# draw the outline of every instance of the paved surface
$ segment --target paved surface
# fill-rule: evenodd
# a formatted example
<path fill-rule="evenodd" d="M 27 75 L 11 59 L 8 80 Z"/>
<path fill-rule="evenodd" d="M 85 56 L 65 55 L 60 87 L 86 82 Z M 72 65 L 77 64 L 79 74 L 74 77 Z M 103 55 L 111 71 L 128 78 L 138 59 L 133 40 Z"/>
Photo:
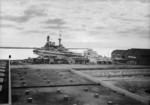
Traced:
<path fill-rule="evenodd" d="M 25 65 L 23 66 L 13 66 L 11 70 L 12 74 L 12 93 L 13 105 L 76 105 L 108 105 L 109 101 L 111 104 L 111 102 L 115 105 L 142 105 L 144 104 L 137 102 L 139 101 L 134 100 L 123 95 L 115 92 L 111 90 L 100 85 L 95 85 L 93 84 L 95 83 L 89 81 L 74 74 L 69 71 L 70 68 L 74 68 L 76 65 L 65 65 L 57 65 L 51 67 L 51 65 L 45 65 L 47 66 L 41 65 Z M 28 98 L 32 98 L 32 102 L 30 102 Z M 70 86 L 59 86 L 61 85 L 72 85 Z M 64 95 L 68 95 L 68 99 L 64 98 L 66 96 Z M 82 66 L 83 69 L 84 65 L 83 65 L 77 68 L 79 68 Z M 79 86 L 76 85 L 79 84 L 83 84 Z M 104 68 L 109 68 L 105 66 Z M 90 84 L 88 85 L 83 85 L 85 84 Z M 57 91 L 60 89 L 60 92 Z M 87 68 L 87 64 L 85 67 Z"/>

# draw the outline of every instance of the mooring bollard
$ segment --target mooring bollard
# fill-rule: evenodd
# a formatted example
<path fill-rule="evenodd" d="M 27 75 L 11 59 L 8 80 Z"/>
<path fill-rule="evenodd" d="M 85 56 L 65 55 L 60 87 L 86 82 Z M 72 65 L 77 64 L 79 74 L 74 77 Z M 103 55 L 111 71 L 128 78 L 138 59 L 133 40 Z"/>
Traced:
<path fill-rule="evenodd" d="M 19 77 L 23 77 L 23 74 L 19 74 Z"/>
<path fill-rule="evenodd" d="M 46 80 L 47 79 L 44 75 L 43 79 Z"/>
<path fill-rule="evenodd" d="M 30 93 L 30 90 L 26 90 L 25 93 L 27 95 L 31 94 Z"/>
<path fill-rule="evenodd" d="M 72 78 L 70 81 L 71 82 L 73 82 Z"/>
<path fill-rule="evenodd" d="M 32 103 L 32 98 L 31 97 L 27 99 L 28 104 L 29 103 Z"/>
<path fill-rule="evenodd" d="M 69 100 L 68 95 L 64 95 L 64 100 L 67 101 Z"/>
<path fill-rule="evenodd" d="M 108 101 L 107 104 L 109 105 L 113 105 L 112 101 Z"/>
<path fill-rule="evenodd" d="M 21 85 L 24 87 L 27 87 L 27 85 L 25 84 Z"/>
<path fill-rule="evenodd" d="M 21 82 L 22 86 L 23 85 L 27 83 L 24 81 Z"/>
<path fill-rule="evenodd" d="M 50 83 L 50 80 L 47 80 L 47 83 Z"/>
<path fill-rule="evenodd" d="M 25 81 L 22 81 L 21 84 L 24 88 L 25 87 L 27 86 Z"/>
<path fill-rule="evenodd" d="M 126 96 L 124 95 L 126 94 L 122 93 L 121 92 L 122 96 Z"/>
<path fill-rule="evenodd" d="M 94 96 L 95 98 L 99 98 L 99 94 L 97 93 L 95 93 Z"/>
<path fill-rule="evenodd" d="M 26 70 L 24 73 L 25 74 L 27 74 Z"/>
<path fill-rule="evenodd" d="M 86 92 L 90 90 L 88 88 L 84 88 L 85 93 Z"/>
<path fill-rule="evenodd" d="M 114 93 L 117 93 L 115 92 L 117 91 L 113 90 Z"/>
<path fill-rule="evenodd" d="M 57 89 L 57 93 L 61 93 L 61 89 Z"/>
<path fill-rule="evenodd" d="M 22 77 L 19 79 L 24 80 L 24 78 Z"/>

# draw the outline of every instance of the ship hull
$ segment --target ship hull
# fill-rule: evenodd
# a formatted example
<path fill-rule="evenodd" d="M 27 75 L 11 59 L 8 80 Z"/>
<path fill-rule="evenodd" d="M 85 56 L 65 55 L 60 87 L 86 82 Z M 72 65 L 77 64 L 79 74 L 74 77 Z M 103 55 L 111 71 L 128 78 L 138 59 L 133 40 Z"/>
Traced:
<path fill-rule="evenodd" d="M 51 51 L 43 50 L 37 49 L 33 51 L 34 53 L 41 56 L 45 56 L 54 57 L 61 56 L 74 57 L 80 57 L 81 55 L 75 53 L 65 52 Z"/>

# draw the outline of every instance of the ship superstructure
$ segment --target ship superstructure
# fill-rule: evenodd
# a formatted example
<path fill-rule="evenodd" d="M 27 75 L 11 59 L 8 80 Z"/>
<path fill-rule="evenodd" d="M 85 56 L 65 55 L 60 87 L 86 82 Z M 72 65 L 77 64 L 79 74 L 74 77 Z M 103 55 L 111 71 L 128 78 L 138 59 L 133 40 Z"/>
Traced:
<path fill-rule="evenodd" d="M 84 51 L 84 56 L 85 56 L 89 59 L 90 63 L 99 64 L 111 64 L 112 62 L 110 58 L 108 57 L 104 57 L 100 55 L 95 51 L 91 49 L 86 50 L 88 51 Z"/>

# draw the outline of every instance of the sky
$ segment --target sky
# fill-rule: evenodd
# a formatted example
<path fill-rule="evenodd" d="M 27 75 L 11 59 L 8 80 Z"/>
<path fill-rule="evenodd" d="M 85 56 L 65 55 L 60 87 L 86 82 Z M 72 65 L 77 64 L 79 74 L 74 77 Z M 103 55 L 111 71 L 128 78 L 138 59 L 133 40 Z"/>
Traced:
<path fill-rule="evenodd" d="M 51 40 L 58 44 L 58 40 L 61 28 L 62 42 L 65 47 L 70 48 L 91 48 L 97 51 L 101 55 L 106 55 L 110 56 L 111 51 L 115 49 L 143 48 L 150 48 L 150 0 L 0 0 L 0 46 L 25 47 L 43 47 L 46 41 L 46 36 L 49 35 Z M 5 52 L 1 50 L 0 52 L 1 56 L 0 57 L 6 56 L 6 50 Z"/>

